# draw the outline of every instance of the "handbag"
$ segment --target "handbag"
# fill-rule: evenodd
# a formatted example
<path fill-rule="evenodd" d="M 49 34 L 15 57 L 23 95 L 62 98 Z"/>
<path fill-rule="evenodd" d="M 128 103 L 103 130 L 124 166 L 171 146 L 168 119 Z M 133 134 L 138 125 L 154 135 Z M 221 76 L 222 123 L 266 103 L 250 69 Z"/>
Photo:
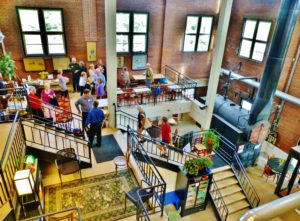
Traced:
<path fill-rule="evenodd" d="M 151 127 L 152 127 L 152 125 L 149 119 L 147 117 L 145 120 L 144 128 L 147 129 Z"/>

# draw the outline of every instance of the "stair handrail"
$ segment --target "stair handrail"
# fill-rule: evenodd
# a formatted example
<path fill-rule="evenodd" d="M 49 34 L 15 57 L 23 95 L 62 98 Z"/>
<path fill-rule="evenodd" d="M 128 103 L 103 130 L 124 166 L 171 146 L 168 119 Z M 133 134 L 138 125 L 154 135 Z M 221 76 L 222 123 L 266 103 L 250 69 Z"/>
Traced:
<path fill-rule="evenodd" d="M 70 208 L 54 212 L 40 215 L 32 217 L 25 219 L 20 220 L 23 221 L 28 221 L 41 220 L 41 218 L 45 218 L 53 216 L 58 214 L 65 213 L 71 211 L 76 211 L 78 215 L 78 218 L 73 217 L 73 219 L 75 218 L 77 220 L 82 221 L 82 216 L 80 208 L 76 207 L 72 208 Z"/>
<path fill-rule="evenodd" d="M 221 193 L 220 192 L 217 184 L 213 177 L 212 178 L 212 182 L 209 193 L 210 193 L 211 198 L 214 205 L 218 213 L 218 214 L 222 221 L 226 221 L 229 214 L 229 211 L 227 206 Z M 218 201 L 220 202 L 215 202 Z"/>
<path fill-rule="evenodd" d="M 131 151 L 134 159 L 141 173 L 145 180 L 142 180 L 142 184 L 144 182 L 148 184 L 148 187 L 141 189 L 144 190 L 149 189 L 153 189 L 154 193 L 153 197 L 155 197 L 154 207 L 155 207 L 156 201 L 161 209 L 161 216 L 163 215 L 164 201 L 165 199 L 166 183 L 156 166 L 143 147 L 139 141 L 137 135 L 133 129 L 128 125 L 127 128 L 127 143 L 128 147 Z M 142 190 L 138 191 L 139 204 L 142 209 L 138 208 L 137 213 L 137 220 L 150 220 L 147 210 L 144 206 L 140 192 Z M 136 154 L 138 153 L 142 154 L 140 156 L 145 160 L 146 166 L 142 164 L 138 156 Z M 157 189 L 160 194 L 161 192 L 161 197 L 158 196 L 156 191 Z M 145 215 L 141 216 L 141 212 Z M 153 205 L 153 200 L 152 203 Z"/>
<path fill-rule="evenodd" d="M 31 133 L 33 133 L 32 130 L 38 130 L 41 137 L 41 131 L 47 134 L 48 140 L 48 145 L 50 146 L 46 146 L 46 142 L 45 140 L 43 144 L 42 141 L 42 137 L 41 139 L 41 143 L 36 143 L 38 142 L 34 141 L 34 136 L 32 136 L 32 140 L 28 140 L 25 132 L 25 141 L 26 141 L 40 145 L 56 150 L 61 150 L 56 147 L 57 148 L 53 148 L 50 144 L 49 139 L 49 134 L 50 134 L 55 137 L 55 142 L 57 147 L 57 141 L 56 137 L 58 137 L 62 139 L 63 140 L 68 140 L 70 145 L 72 143 L 70 142 L 78 143 L 84 146 L 82 147 L 85 148 L 84 145 L 87 145 L 88 149 L 88 153 L 87 157 L 84 150 L 83 152 L 83 155 L 80 155 L 78 147 L 78 145 L 76 145 L 77 150 L 77 154 L 79 157 L 83 157 L 88 159 L 90 164 L 92 163 L 91 158 L 91 148 L 89 148 L 89 142 L 86 140 L 84 140 L 72 135 L 70 137 L 74 138 L 75 139 L 71 139 L 67 137 L 66 137 L 56 134 L 55 130 L 44 127 L 44 130 L 32 126 L 27 124 L 22 123 L 22 121 L 33 123 L 34 122 L 28 121 L 28 120 L 24 118 L 20 118 L 20 122 L 23 129 L 24 131 L 24 127 L 28 127 L 31 128 Z M 76 147 L 71 147 L 74 148 Z"/>
<path fill-rule="evenodd" d="M 191 78 L 175 69 L 172 67 L 168 65 L 166 65 L 162 67 L 164 68 L 162 69 L 166 69 L 166 68 L 170 69 L 174 72 L 175 72 L 180 76 L 182 76 L 193 83 L 197 84 L 197 82 Z"/>
<path fill-rule="evenodd" d="M 44 120 L 43 122 L 43 118 L 38 117 L 40 116 L 32 115 L 36 118 L 32 119 L 34 118 L 28 118 L 20 117 L 21 121 L 27 121 L 25 122 L 35 123 L 32 121 L 34 121 L 38 124 L 43 126 L 43 127 L 47 128 L 47 133 L 50 129 L 50 131 L 54 131 L 53 134 L 54 132 L 59 133 L 65 134 L 69 137 L 72 137 L 76 139 L 81 140 L 85 142 L 89 143 L 89 141 L 85 139 L 80 136 L 74 136 L 74 134 L 72 133 L 66 133 L 62 130 L 53 129 L 56 128 L 55 126 L 51 127 L 53 126 L 48 126 L 48 121 L 46 124 Z M 28 126 L 27 124 L 26 126 Z M 36 127 L 35 129 L 37 129 Z"/>
<path fill-rule="evenodd" d="M 236 176 L 252 208 L 254 208 L 258 206 L 260 202 L 260 199 L 255 189 L 252 184 L 248 175 L 237 153 L 235 153 L 233 158 L 234 160 L 231 165 L 231 167 Z"/>

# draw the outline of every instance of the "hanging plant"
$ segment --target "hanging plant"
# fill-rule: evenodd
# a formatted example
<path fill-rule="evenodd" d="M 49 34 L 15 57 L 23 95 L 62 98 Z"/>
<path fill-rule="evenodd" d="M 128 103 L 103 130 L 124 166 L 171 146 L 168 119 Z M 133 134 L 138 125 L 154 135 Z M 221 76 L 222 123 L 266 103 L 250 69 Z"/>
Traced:
<path fill-rule="evenodd" d="M 219 148 L 220 144 L 219 136 L 214 133 L 216 132 L 212 131 L 209 131 L 204 134 L 204 145 L 209 152 L 214 151 Z"/>
<path fill-rule="evenodd" d="M 15 67 L 15 63 L 10 54 L 8 53 L 4 55 L 0 58 L 0 72 L 2 73 L 3 77 L 6 77 L 10 79 L 11 77 L 15 77 L 16 76 Z"/>

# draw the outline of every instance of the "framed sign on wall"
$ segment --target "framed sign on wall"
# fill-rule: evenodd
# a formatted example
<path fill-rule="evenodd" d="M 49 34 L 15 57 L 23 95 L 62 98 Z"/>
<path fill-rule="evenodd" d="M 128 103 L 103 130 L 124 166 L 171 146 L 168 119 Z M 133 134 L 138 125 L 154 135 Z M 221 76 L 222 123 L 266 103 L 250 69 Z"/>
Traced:
<path fill-rule="evenodd" d="M 96 61 L 96 42 L 87 42 L 87 60 L 90 61 Z"/>
<path fill-rule="evenodd" d="M 145 54 L 137 54 L 132 56 L 132 70 L 142 70 L 146 69 L 147 59 L 147 55 Z"/>
<path fill-rule="evenodd" d="M 25 69 L 25 71 L 44 71 L 46 69 L 45 66 L 44 59 L 42 58 L 23 58 L 24 65 Z"/>
<path fill-rule="evenodd" d="M 61 57 L 59 58 L 52 58 L 53 65 L 53 69 L 56 70 L 60 70 L 58 69 L 65 70 L 69 68 L 70 61 L 70 58 L 66 57 Z"/>
<path fill-rule="evenodd" d="M 124 64 L 124 57 L 123 56 L 121 57 L 117 57 L 117 68 L 123 68 Z"/>

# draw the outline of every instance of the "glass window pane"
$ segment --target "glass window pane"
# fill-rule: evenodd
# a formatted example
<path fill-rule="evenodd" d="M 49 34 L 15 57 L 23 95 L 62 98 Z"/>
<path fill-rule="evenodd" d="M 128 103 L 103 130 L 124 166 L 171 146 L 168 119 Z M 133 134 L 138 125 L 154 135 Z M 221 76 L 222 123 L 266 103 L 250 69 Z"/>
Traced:
<path fill-rule="evenodd" d="M 26 52 L 28 55 L 33 54 L 41 54 L 45 53 L 43 51 L 42 45 L 25 45 L 26 49 Z"/>
<path fill-rule="evenodd" d="M 200 35 L 198 41 L 198 46 L 197 51 L 208 51 L 209 43 L 210 35 Z"/>
<path fill-rule="evenodd" d="M 144 35 L 134 35 L 133 38 L 133 52 L 145 52 L 146 50 L 146 36 Z"/>
<path fill-rule="evenodd" d="M 117 13 L 116 22 L 116 26 L 117 32 L 129 32 L 129 13 Z"/>
<path fill-rule="evenodd" d="M 147 32 L 148 16 L 147 14 L 134 14 L 134 30 L 132 30 L 136 33 L 145 33 Z"/>
<path fill-rule="evenodd" d="M 212 17 L 202 17 L 201 20 L 200 34 L 210 34 L 211 32 L 212 23 L 213 19 Z"/>
<path fill-rule="evenodd" d="M 253 20 L 246 20 L 246 21 L 244 25 L 243 36 L 244 38 L 248 38 L 253 39 L 254 35 L 255 28 L 257 21 Z"/>
<path fill-rule="evenodd" d="M 186 30 L 186 34 L 195 34 L 197 33 L 198 23 L 199 17 L 193 16 L 187 16 Z"/>
<path fill-rule="evenodd" d="M 252 41 L 247 40 L 243 39 L 241 43 L 239 54 L 241 56 L 247 57 L 248 58 L 250 57 L 250 53 L 252 44 Z"/>
<path fill-rule="evenodd" d="M 194 35 L 185 35 L 184 46 L 184 51 L 186 52 L 190 51 L 194 51 L 195 50 L 196 36 Z"/>
<path fill-rule="evenodd" d="M 63 35 L 47 35 L 48 43 L 49 44 L 64 44 L 63 37 Z"/>
<path fill-rule="evenodd" d="M 63 31 L 62 20 L 62 15 L 60 10 L 43 10 L 43 13 L 45 21 L 45 27 L 47 32 L 61 32 Z"/>
<path fill-rule="evenodd" d="M 129 51 L 128 36 L 129 35 L 117 35 L 116 41 L 117 45 L 116 44 L 117 52 L 127 52 Z"/>
<path fill-rule="evenodd" d="M 22 31 L 40 31 L 39 21 L 38 16 L 38 12 L 37 10 L 27 9 L 18 9 L 21 25 L 21 26 Z"/>
<path fill-rule="evenodd" d="M 39 35 L 29 34 L 25 34 L 27 35 L 24 35 L 25 44 L 42 44 L 41 41 L 41 36 Z"/>
<path fill-rule="evenodd" d="M 263 61 L 264 53 L 265 53 L 266 45 L 265 43 L 260 43 L 256 42 L 254 46 L 254 50 L 253 52 L 252 59 L 259 61 Z"/>
<path fill-rule="evenodd" d="M 257 40 L 266 41 L 268 40 L 268 38 L 271 26 L 271 22 L 259 22 L 259 24 L 256 38 Z"/>
<path fill-rule="evenodd" d="M 49 54 L 65 54 L 65 49 L 63 44 L 59 44 L 55 45 L 48 45 Z"/>

